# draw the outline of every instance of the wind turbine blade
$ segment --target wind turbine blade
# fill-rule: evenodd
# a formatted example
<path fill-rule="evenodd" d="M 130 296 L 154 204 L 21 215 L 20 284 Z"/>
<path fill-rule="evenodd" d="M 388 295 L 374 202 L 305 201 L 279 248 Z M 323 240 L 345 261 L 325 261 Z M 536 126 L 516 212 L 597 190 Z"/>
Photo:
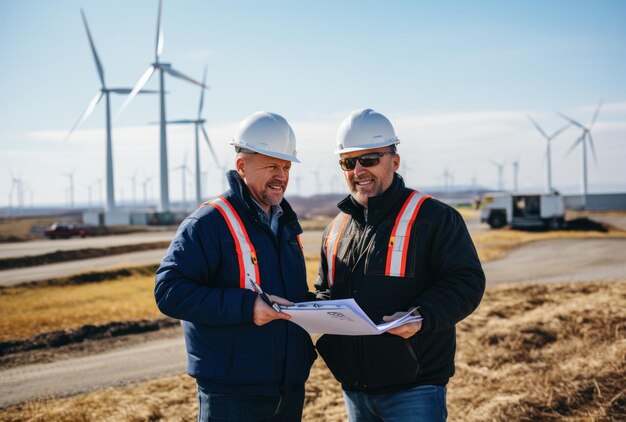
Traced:
<path fill-rule="evenodd" d="M 589 143 L 591 148 L 591 150 L 593 157 L 595 165 L 597 166 L 597 158 L 595 150 L 595 148 L 591 132 L 587 132 L 588 134 Z"/>
<path fill-rule="evenodd" d="M 160 55 L 162 54 L 163 48 L 163 33 L 161 25 L 162 9 L 162 0 L 159 0 L 158 12 L 157 25 L 157 35 L 155 51 L 155 62 L 159 62 Z"/>
<path fill-rule="evenodd" d="M 589 129 L 591 129 L 595 122 L 599 114 L 600 109 L 603 103 L 603 100 L 601 100 L 598 105 L 590 122 L 588 126 Z"/>
<path fill-rule="evenodd" d="M 132 88 L 112 88 L 107 91 L 118 94 L 128 94 L 132 92 Z M 138 92 L 138 94 L 156 93 L 160 92 L 157 90 L 147 90 L 143 89 Z"/>
<path fill-rule="evenodd" d="M 568 121 L 572 124 L 582 129 L 586 129 L 585 128 L 583 125 L 569 117 L 559 112 L 558 114 L 563 118 Z"/>
<path fill-rule="evenodd" d="M 204 100 L 204 89 L 201 89 L 201 93 L 200 98 L 198 113 L 198 119 L 200 119 L 202 115 L 203 106 Z M 205 87 L 206 86 L 207 68 L 207 66 L 205 66 L 203 76 L 202 83 Z"/>
<path fill-rule="evenodd" d="M 64 140 L 64 142 L 67 141 L 75 129 L 83 122 L 87 119 L 94 110 L 96 106 L 102 97 L 104 92 L 99 91 L 92 99 L 78 120 L 67 135 Z"/>
<path fill-rule="evenodd" d="M 574 142 L 570 148 L 566 151 L 565 156 L 569 155 L 583 139 L 584 135 L 583 133 L 575 142 Z"/>
<path fill-rule="evenodd" d="M 83 10 L 81 8 L 81 14 L 88 38 L 93 56 L 95 61 L 96 66 L 101 83 L 102 88 L 105 88 L 104 73 L 102 64 L 96 51 L 95 45 Z"/>
<path fill-rule="evenodd" d="M 541 134 L 544 138 L 548 139 L 548 136 L 544 131 L 538 124 L 530 115 L 527 115 L 527 116 L 530 121 L 534 126 Z"/>
<path fill-rule="evenodd" d="M 177 119 L 179 120 L 175 120 L 167 121 L 167 124 L 192 124 L 197 122 L 195 120 L 187 119 Z"/>
<path fill-rule="evenodd" d="M 162 69 L 168 73 L 173 76 L 187 81 L 206 89 L 209 89 L 209 87 L 202 83 L 193 79 L 170 67 L 162 67 Z"/>
<path fill-rule="evenodd" d="M 204 127 L 204 125 L 200 125 L 201 131 L 203 134 L 206 142 L 218 168 L 220 168 L 220 165 L 218 159 L 210 141 L 209 137 Z"/>
<path fill-rule="evenodd" d="M 559 135 L 564 131 L 571 126 L 571 123 L 568 123 L 553 133 L 549 138 L 550 141 Z"/>
<path fill-rule="evenodd" d="M 142 75 L 135 86 L 132 90 L 122 106 L 115 116 L 116 118 L 119 117 L 124 110 L 148 81 L 152 75 L 155 69 L 154 65 L 150 65 L 146 71 Z"/>

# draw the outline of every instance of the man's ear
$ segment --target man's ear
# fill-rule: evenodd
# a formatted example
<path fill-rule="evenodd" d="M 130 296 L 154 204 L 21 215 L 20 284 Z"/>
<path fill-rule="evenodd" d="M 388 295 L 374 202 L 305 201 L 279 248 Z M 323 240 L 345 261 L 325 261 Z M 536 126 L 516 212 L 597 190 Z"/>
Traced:
<path fill-rule="evenodd" d="M 391 157 L 393 157 L 394 171 L 396 171 L 399 169 L 400 161 L 400 155 L 396 153 L 396 154 Z"/>
<path fill-rule="evenodd" d="M 245 178 L 246 162 L 245 158 L 243 156 L 239 155 L 236 158 L 236 169 L 239 174 L 242 178 L 242 179 Z"/>

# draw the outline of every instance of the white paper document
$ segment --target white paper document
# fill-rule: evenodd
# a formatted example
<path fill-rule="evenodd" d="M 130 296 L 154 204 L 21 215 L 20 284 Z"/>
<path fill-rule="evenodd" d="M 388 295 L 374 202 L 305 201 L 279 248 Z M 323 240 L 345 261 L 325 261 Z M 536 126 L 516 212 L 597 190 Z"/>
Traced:
<path fill-rule="evenodd" d="M 297 303 L 293 306 L 285 307 L 281 306 L 281 311 L 291 316 L 290 322 L 296 323 L 311 334 L 316 333 L 346 335 L 379 335 L 395 327 L 408 323 L 422 320 L 422 317 L 409 313 L 396 320 L 379 324 L 373 322 L 353 299 L 343 299 L 341 300 L 329 300 Z"/>

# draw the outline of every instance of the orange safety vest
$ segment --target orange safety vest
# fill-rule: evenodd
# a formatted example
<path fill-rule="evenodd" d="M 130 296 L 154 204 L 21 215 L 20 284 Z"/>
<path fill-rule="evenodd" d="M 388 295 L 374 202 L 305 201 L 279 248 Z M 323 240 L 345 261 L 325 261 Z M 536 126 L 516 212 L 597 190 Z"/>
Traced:
<path fill-rule="evenodd" d="M 248 283 L 255 283 L 260 286 L 260 280 L 258 263 L 255 249 L 249 238 L 248 234 L 239 216 L 233 206 L 222 196 L 211 201 L 207 201 L 202 205 L 210 205 L 216 208 L 224 218 L 234 240 L 239 263 L 240 285 L 241 288 L 247 288 L 253 290 L 252 286 Z"/>
<path fill-rule="evenodd" d="M 406 259 L 411 231 L 412 226 L 418 214 L 423 201 L 432 196 L 413 191 L 404 203 L 397 217 L 389 239 L 385 273 L 386 276 L 395 276 L 404 277 L 406 268 Z M 329 288 L 334 284 L 334 280 L 336 261 L 336 256 L 340 237 L 344 229 L 349 216 L 341 211 L 332 222 L 324 243 L 325 254 L 328 265 L 328 272 L 327 276 Z"/>
<path fill-rule="evenodd" d="M 226 198 L 220 196 L 214 200 L 206 202 L 201 206 L 210 205 L 216 208 L 224 218 L 234 240 L 239 263 L 240 285 L 241 288 L 247 288 L 255 291 L 249 283 L 255 283 L 260 286 L 260 278 L 257 258 L 255 249 L 241 220 L 235 209 Z M 299 235 L 297 235 L 297 240 L 301 249 L 304 249 Z"/>

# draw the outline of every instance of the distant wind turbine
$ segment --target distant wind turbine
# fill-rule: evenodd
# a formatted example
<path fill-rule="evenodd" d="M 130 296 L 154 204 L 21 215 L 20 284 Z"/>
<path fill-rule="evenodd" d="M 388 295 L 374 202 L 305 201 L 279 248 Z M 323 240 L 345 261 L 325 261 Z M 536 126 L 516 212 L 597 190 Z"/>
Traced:
<path fill-rule="evenodd" d="M 69 173 L 64 173 L 62 174 L 69 178 L 68 196 L 69 194 L 69 206 L 70 208 L 74 208 L 74 175 L 77 169 L 75 168 Z"/>
<path fill-rule="evenodd" d="M 186 174 L 191 172 L 188 165 L 187 164 L 187 153 L 185 153 L 184 157 L 183 164 L 172 169 L 173 171 L 180 170 L 181 170 L 182 176 L 182 203 L 183 209 L 186 209 L 187 205 L 186 194 L 186 186 L 187 188 L 186 179 Z"/>
<path fill-rule="evenodd" d="M 101 84 L 100 90 L 92 99 L 87 106 L 83 113 L 67 135 L 65 139 L 67 141 L 77 127 L 85 121 L 92 113 L 104 95 L 105 99 L 106 133 L 106 160 L 105 164 L 106 172 L 106 209 L 112 211 L 115 207 L 114 182 L 112 148 L 111 124 L 110 101 L 110 93 L 121 94 L 129 94 L 132 88 L 107 88 L 105 82 L 103 67 L 96 50 L 95 46 L 87 21 L 84 11 L 81 8 L 81 14 Z M 158 91 L 152 91 L 142 90 L 141 93 L 155 93 Z"/>
<path fill-rule="evenodd" d="M 506 162 L 497 162 L 493 160 L 489 160 L 493 165 L 497 167 L 498 171 L 498 190 L 503 192 L 504 188 L 503 175 L 503 170 L 505 163 Z"/>
<path fill-rule="evenodd" d="M 136 182 L 137 178 L 138 170 L 136 169 L 133 175 L 134 176 L 127 178 L 131 181 L 132 187 L 132 194 L 133 206 L 136 206 L 137 204 L 136 189 Z"/>
<path fill-rule="evenodd" d="M 206 85 L 187 76 L 174 69 L 170 63 L 164 63 L 159 61 L 163 48 L 163 34 L 161 26 L 162 6 L 162 0 L 159 0 L 157 24 L 157 34 L 155 52 L 155 60 L 141 76 L 133 89 L 120 109 L 117 116 L 123 111 L 150 79 L 155 70 L 159 69 L 160 97 L 160 169 L 160 198 L 159 207 L 160 211 L 166 212 L 170 210 L 167 146 L 165 95 L 165 73 L 180 79 L 186 80 L 203 88 L 208 89 Z"/>
<path fill-rule="evenodd" d="M 143 192 L 144 205 L 147 206 L 148 204 L 148 192 L 147 188 L 152 179 L 152 177 L 147 177 L 143 180 L 142 184 Z"/>
<path fill-rule="evenodd" d="M 14 191 L 17 199 L 16 202 L 16 208 L 19 210 L 24 207 L 24 197 L 23 193 L 24 189 L 24 185 L 23 180 L 19 177 L 15 177 L 10 170 L 11 180 L 11 187 L 9 197 L 10 209 L 13 205 L 13 195 Z"/>
<path fill-rule="evenodd" d="M 551 172 L 551 144 L 553 139 L 555 138 L 569 127 L 571 126 L 571 122 L 556 131 L 549 136 L 530 115 L 527 116 L 533 125 L 546 140 L 547 145 L 546 148 L 547 175 L 547 192 L 552 192 L 553 190 Z"/>
<path fill-rule="evenodd" d="M 580 136 L 569 149 L 566 154 L 568 154 L 580 144 L 582 145 L 582 166 L 583 170 L 582 179 L 582 192 L 586 203 L 586 198 L 588 191 L 587 164 L 587 144 L 588 142 L 595 162 L 597 166 L 597 161 L 591 130 L 599 114 L 603 102 L 601 99 L 588 125 L 586 127 L 577 121 L 561 113 L 557 113 L 562 117 L 574 125 L 583 130 Z"/>
<path fill-rule="evenodd" d="M 519 157 L 512 162 L 513 172 L 513 191 L 516 192 L 518 191 L 518 181 L 519 161 Z"/>
<path fill-rule="evenodd" d="M 204 126 L 206 119 L 202 118 L 203 105 L 204 101 L 204 95 L 205 89 L 201 88 L 197 119 L 184 119 L 167 121 L 166 124 L 193 124 L 195 127 L 195 182 L 196 204 L 202 204 L 201 179 L 200 161 L 199 140 L 199 133 L 202 133 L 203 137 L 206 142 L 218 169 L 220 165 L 216 154 L 212 146 L 210 139 Z M 207 70 L 205 66 L 202 84 L 205 87 L 206 81 Z"/>

